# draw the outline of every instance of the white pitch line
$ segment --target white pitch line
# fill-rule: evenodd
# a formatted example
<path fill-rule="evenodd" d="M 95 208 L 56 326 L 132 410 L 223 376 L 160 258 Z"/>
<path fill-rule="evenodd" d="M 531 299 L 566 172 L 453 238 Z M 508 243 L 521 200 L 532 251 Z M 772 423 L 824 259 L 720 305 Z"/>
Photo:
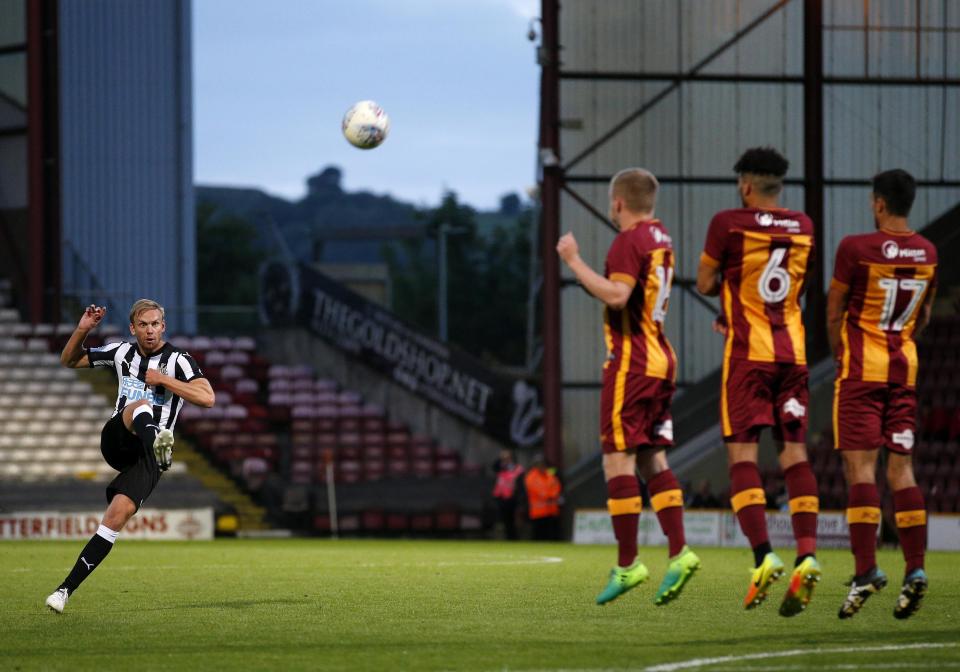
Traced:
<path fill-rule="evenodd" d="M 959 646 L 954 643 L 917 643 L 913 644 L 853 647 L 797 649 L 784 651 L 725 656 L 719 657 L 694 659 L 672 663 L 660 664 L 643 668 L 644 672 L 673 672 L 677 670 L 690 669 L 726 663 L 733 663 L 752 660 L 760 660 L 801 656 L 841 653 L 878 652 L 889 651 L 901 651 L 911 649 L 928 649 L 949 648 Z"/>
<path fill-rule="evenodd" d="M 827 665 L 818 665 L 817 670 L 864 670 L 899 669 L 916 670 L 918 662 L 914 661 L 909 661 L 882 663 L 872 663 L 866 664 L 846 663 Z M 811 669 L 808 665 L 782 665 L 778 666 L 723 667 L 713 668 L 713 672 L 782 672 L 803 671 Z M 960 668 L 960 662 L 936 661 L 936 668 Z"/>

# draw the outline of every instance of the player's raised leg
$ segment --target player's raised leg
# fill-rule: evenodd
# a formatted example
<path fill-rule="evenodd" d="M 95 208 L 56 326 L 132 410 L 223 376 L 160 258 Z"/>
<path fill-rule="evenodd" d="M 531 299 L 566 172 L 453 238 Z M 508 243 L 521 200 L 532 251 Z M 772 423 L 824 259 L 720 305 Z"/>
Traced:
<path fill-rule="evenodd" d="M 638 470 L 646 483 L 652 506 L 657 516 L 661 529 L 668 540 L 669 563 L 666 574 L 657 591 L 654 601 L 656 605 L 664 605 L 679 596 L 683 588 L 696 571 L 700 568 L 700 559 L 686 544 L 683 516 L 683 494 L 679 483 L 668 464 L 665 451 L 653 448 L 638 452 Z"/>
<path fill-rule="evenodd" d="M 759 605 L 766 599 L 770 586 L 781 577 L 784 571 L 784 564 L 773 551 L 769 539 L 765 513 L 766 500 L 759 468 L 757 464 L 757 443 L 731 443 L 727 444 L 730 463 L 731 495 L 731 504 L 742 532 L 747 538 L 754 555 L 754 568 L 743 604 L 744 608 L 751 609 Z"/>
<path fill-rule="evenodd" d="M 646 580 L 650 573 L 637 556 L 637 545 L 638 527 L 642 504 L 638 479 L 635 474 L 636 464 L 636 452 L 630 451 L 603 454 L 603 462 L 608 492 L 608 507 L 618 547 L 618 563 L 610 572 L 608 583 L 596 599 L 597 604 L 602 605 L 608 603 Z"/>
<path fill-rule="evenodd" d="M 821 576 L 821 569 L 815 556 L 816 546 L 817 519 L 819 510 L 819 499 L 816 479 L 807 458 L 805 443 L 787 441 L 783 443 L 780 453 L 780 463 L 784 473 L 789 502 L 792 528 L 797 547 L 797 553 L 789 584 L 780 608 L 780 614 L 789 618 L 803 611 L 812 598 L 814 589 Z"/>
<path fill-rule="evenodd" d="M 894 491 L 893 496 L 897 530 L 905 564 L 904 580 L 893 615 L 899 619 L 909 618 L 919 609 L 929 583 L 924 568 L 927 531 L 925 501 L 921 490 L 915 483 L 910 456 L 891 452 L 888 456 L 888 481 Z"/>
<path fill-rule="evenodd" d="M 46 600 L 46 606 L 58 613 L 62 613 L 68 599 L 79 586 L 103 561 L 112 549 L 120 531 L 129 519 L 136 513 L 137 507 L 130 498 L 122 494 L 116 494 L 108 507 L 97 531 L 87 543 L 78 557 L 72 570 L 58 587 Z"/>
<path fill-rule="evenodd" d="M 139 438 L 146 452 L 147 458 L 155 461 L 160 471 L 166 471 L 171 466 L 174 441 L 173 432 L 166 428 L 162 429 L 155 423 L 152 406 L 147 401 L 141 401 L 127 406 L 122 414 L 125 427 Z"/>
<path fill-rule="evenodd" d="M 855 574 L 850 583 L 850 590 L 837 615 L 842 619 L 850 618 L 858 612 L 869 597 L 883 588 L 887 582 L 886 575 L 878 568 L 876 558 L 877 532 L 881 517 L 880 499 L 875 480 L 877 450 L 845 450 L 842 454 L 849 489 L 847 515 L 851 547 L 855 560 Z"/>

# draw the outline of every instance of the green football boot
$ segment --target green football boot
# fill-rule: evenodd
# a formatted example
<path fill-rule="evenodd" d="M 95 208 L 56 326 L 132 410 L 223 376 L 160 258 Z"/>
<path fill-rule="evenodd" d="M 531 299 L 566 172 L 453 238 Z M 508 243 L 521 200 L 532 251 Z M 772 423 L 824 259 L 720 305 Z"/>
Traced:
<path fill-rule="evenodd" d="M 781 616 L 792 617 L 802 612 L 810 602 L 815 587 L 821 576 L 821 569 L 815 557 L 809 556 L 802 561 L 792 572 L 789 586 L 781 604 L 779 612 Z"/>
<path fill-rule="evenodd" d="M 615 567 L 611 570 L 608 583 L 601 593 L 596 597 L 596 604 L 602 605 L 611 601 L 648 579 L 649 573 L 644 564 L 638 560 L 627 568 Z"/>
<path fill-rule="evenodd" d="M 762 603 L 766 598 L 771 585 L 784 574 L 784 564 L 775 553 L 770 552 L 765 555 L 762 564 L 751 571 L 751 582 L 743 603 L 745 609 L 750 610 Z"/>
<path fill-rule="evenodd" d="M 666 574 L 657 591 L 654 602 L 658 606 L 669 602 L 678 597 L 686 583 L 701 566 L 700 558 L 687 546 L 685 546 L 677 555 L 670 559 Z"/>

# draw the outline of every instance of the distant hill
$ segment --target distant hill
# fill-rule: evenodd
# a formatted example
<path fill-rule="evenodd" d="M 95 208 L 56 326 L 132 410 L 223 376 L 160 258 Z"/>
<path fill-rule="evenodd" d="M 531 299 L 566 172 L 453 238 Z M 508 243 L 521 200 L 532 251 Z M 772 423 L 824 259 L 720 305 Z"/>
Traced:
<path fill-rule="evenodd" d="M 422 237 L 425 233 L 425 219 L 416 206 L 385 195 L 381 196 L 364 191 L 348 192 L 342 188 L 342 170 L 329 166 L 307 179 L 307 194 L 300 200 L 290 201 L 254 188 L 196 185 L 196 203 L 213 205 L 218 213 L 239 216 L 257 227 L 261 244 L 268 248 L 273 247 L 273 239 L 266 227 L 268 218 L 275 222 L 293 253 L 303 260 L 330 263 L 375 263 L 383 261 L 383 247 L 399 240 Z M 508 228 L 514 224 L 521 207 L 519 197 L 512 194 L 504 196 L 501 211 L 477 212 L 477 234 L 486 237 L 498 226 Z"/>

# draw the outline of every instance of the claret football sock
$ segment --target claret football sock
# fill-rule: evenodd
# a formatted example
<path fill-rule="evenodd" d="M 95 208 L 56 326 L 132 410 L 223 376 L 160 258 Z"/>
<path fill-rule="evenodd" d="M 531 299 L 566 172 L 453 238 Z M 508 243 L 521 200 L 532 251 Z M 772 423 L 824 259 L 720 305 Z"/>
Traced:
<path fill-rule="evenodd" d="M 637 557 L 637 543 L 638 525 L 642 504 L 638 480 L 634 475 L 613 477 L 607 482 L 608 496 L 608 507 L 614 531 L 618 544 L 618 565 L 624 568 L 629 567 Z"/>
<path fill-rule="evenodd" d="M 154 422 L 152 411 L 149 406 L 141 406 L 134 411 L 132 419 L 132 424 L 134 431 L 148 452 L 152 455 L 152 448 L 154 440 L 159 430 L 158 426 Z"/>
<path fill-rule="evenodd" d="M 794 464 L 785 470 L 784 474 L 789 500 L 789 506 L 794 537 L 797 545 L 797 554 L 798 560 L 795 567 L 807 556 L 815 554 L 816 548 L 817 517 L 819 510 L 819 504 L 817 482 L 809 463 L 805 461 Z"/>
<path fill-rule="evenodd" d="M 58 588 L 66 588 L 71 595 L 77 588 L 107 556 L 117 538 L 118 533 L 103 525 L 100 525 L 95 535 L 93 535 L 84 548 L 77 560 L 74 567 L 67 577 Z"/>
<path fill-rule="evenodd" d="M 893 496 L 897 529 L 903 555 L 906 563 L 905 574 L 908 575 L 915 570 L 924 568 L 924 561 L 927 531 L 925 501 L 921 490 L 917 485 L 893 492 Z"/>
<path fill-rule="evenodd" d="M 765 507 L 766 501 L 759 469 L 755 462 L 743 461 L 730 465 L 731 491 L 731 504 L 741 529 L 748 540 L 754 552 L 755 566 L 759 567 L 767 553 L 771 552 L 765 516 Z"/>
<path fill-rule="evenodd" d="M 877 531 L 881 517 L 880 500 L 877 488 L 874 483 L 856 483 L 849 487 L 848 503 L 846 512 L 851 544 L 851 550 L 855 558 L 855 576 L 863 576 L 876 566 L 876 557 Z"/>
<path fill-rule="evenodd" d="M 679 483 L 671 470 L 668 469 L 652 477 L 647 483 L 652 507 L 656 513 L 661 528 L 669 543 L 669 557 L 673 557 L 680 553 L 686 543 L 683 519 L 683 494 Z"/>

